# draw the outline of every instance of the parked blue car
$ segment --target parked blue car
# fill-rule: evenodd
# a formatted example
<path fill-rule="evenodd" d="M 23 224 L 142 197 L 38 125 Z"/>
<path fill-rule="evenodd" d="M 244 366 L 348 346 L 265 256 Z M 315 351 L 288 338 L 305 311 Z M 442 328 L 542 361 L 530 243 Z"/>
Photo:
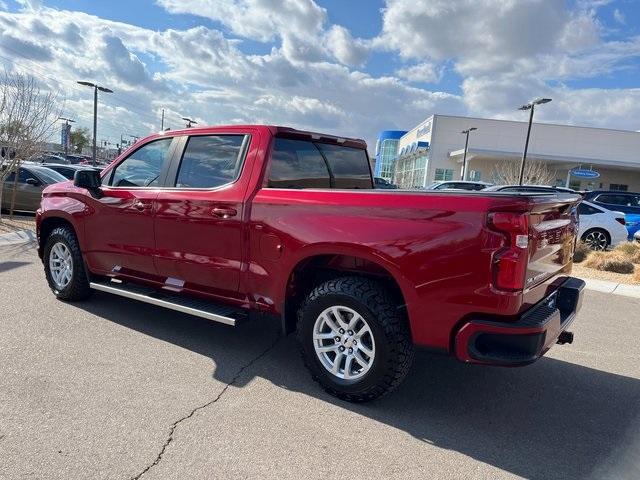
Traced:
<path fill-rule="evenodd" d="M 584 194 L 583 199 L 607 209 L 621 212 L 625 214 L 626 227 L 629 233 L 629 240 L 633 240 L 635 232 L 640 231 L 640 193 L 619 191 L 592 191 Z"/>

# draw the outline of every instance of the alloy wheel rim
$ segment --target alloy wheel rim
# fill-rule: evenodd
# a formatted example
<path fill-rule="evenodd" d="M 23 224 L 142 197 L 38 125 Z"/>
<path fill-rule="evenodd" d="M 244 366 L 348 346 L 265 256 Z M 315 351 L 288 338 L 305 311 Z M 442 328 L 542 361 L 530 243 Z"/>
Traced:
<path fill-rule="evenodd" d="M 597 232 L 591 232 L 585 237 L 585 242 L 590 245 L 592 249 L 597 250 L 604 250 L 608 244 L 606 236 L 603 232 L 595 231 Z"/>
<path fill-rule="evenodd" d="M 49 260 L 49 269 L 53 282 L 58 289 L 63 289 L 70 283 L 73 273 L 73 263 L 70 250 L 64 243 L 60 242 L 54 244 L 50 251 Z"/>
<path fill-rule="evenodd" d="M 375 342 L 370 326 L 358 312 L 346 306 L 333 306 L 324 310 L 316 319 L 313 329 L 313 343 L 316 354 L 322 365 L 331 375 L 343 380 L 355 380 L 361 378 L 369 371 L 375 360 Z"/>

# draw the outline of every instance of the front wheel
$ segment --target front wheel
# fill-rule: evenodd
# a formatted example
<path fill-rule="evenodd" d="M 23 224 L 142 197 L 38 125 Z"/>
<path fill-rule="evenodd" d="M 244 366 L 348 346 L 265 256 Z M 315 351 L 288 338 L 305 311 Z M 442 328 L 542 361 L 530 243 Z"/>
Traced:
<path fill-rule="evenodd" d="M 58 227 L 53 230 L 46 240 L 43 259 L 46 278 L 51 289 L 57 298 L 70 301 L 86 299 L 91 292 L 80 248 L 75 233 L 69 227 Z"/>
<path fill-rule="evenodd" d="M 327 392 L 342 399 L 355 402 L 369 401 L 386 394 L 397 387 L 409 371 L 413 358 L 413 347 L 405 315 L 388 291 L 380 284 L 370 279 L 358 277 L 344 277 L 328 281 L 318 286 L 309 294 L 298 312 L 298 336 L 304 360 L 312 375 Z"/>

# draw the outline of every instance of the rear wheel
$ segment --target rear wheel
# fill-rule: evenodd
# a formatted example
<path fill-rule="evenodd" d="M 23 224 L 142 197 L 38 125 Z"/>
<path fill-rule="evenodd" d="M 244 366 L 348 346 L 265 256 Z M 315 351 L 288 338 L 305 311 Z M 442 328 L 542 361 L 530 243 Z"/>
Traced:
<path fill-rule="evenodd" d="M 600 251 L 605 250 L 610 244 L 610 239 L 608 234 L 605 230 L 596 228 L 589 230 L 582 235 L 582 241 L 589 246 L 592 250 L 596 250 Z"/>
<path fill-rule="evenodd" d="M 397 303 L 385 288 L 373 280 L 357 277 L 345 277 L 328 281 L 316 287 L 307 297 L 299 311 L 298 336 L 304 360 L 312 375 L 328 393 L 348 401 L 359 402 L 372 400 L 391 391 L 399 385 L 409 371 L 413 357 L 413 347 L 404 313 L 397 307 Z"/>
<path fill-rule="evenodd" d="M 91 293 L 82 256 L 75 233 L 69 227 L 57 227 L 50 234 L 45 243 L 43 260 L 46 277 L 52 291 L 58 299 L 71 301 L 86 299 Z"/>

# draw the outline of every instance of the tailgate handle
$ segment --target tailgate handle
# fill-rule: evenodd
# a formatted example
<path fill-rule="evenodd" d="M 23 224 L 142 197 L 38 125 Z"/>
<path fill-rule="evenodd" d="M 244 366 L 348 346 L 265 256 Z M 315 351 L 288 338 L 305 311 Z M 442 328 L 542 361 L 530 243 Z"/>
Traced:
<path fill-rule="evenodd" d="M 237 211 L 233 208 L 229 207 L 217 207 L 212 209 L 212 215 L 216 216 L 217 217 L 225 219 L 233 217 L 237 215 Z"/>

